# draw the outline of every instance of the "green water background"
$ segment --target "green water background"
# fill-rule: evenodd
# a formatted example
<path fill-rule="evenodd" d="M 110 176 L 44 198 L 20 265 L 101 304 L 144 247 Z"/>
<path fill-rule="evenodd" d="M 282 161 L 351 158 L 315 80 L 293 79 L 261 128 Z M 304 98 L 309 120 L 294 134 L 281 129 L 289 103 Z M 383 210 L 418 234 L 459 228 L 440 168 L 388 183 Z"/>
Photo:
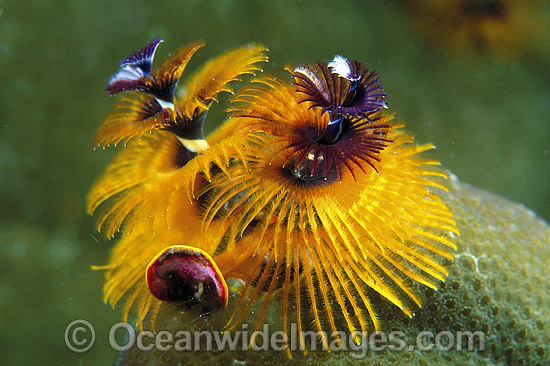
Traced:
<path fill-rule="evenodd" d="M 283 66 L 332 58 L 337 53 L 376 69 L 388 94 L 390 108 L 420 142 L 433 142 L 438 148 L 432 155 L 461 179 L 526 205 L 546 220 L 550 220 L 550 34 L 534 34 L 529 55 L 510 63 L 468 51 L 456 56 L 430 44 L 410 30 L 410 15 L 397 3 L 376 1 L 196 1 L 185 0 L 156 2 L 120 1 L 0 1 L 0 205 L 0 315 L 2 364 L 83 365 L 111 364 L 117 354 L 108 348 L 108 328 L 119 320 L 119 313 L 101 303 L 102 274 L 89 269 L 92 264 L 104 264 L 111 244 L 100 240 L 84 210 L 84 200 L 89 187 L 115 153 L 113 149 L 92 151 L 92 138 L 103 117 L 116 100 L 103 91 L 110 76 L 116 72 L 119 61 L 157 35 L 166 41 L 158 49 L 157 60 L 191 40 L 202 39 L 208 45 L 193 58 L 189 68 L 234 46 L 257 41 L 268 47 L 271 63 L 264 67 L 265 72 L 284 75 Z M 69 352 L 63 340 L 65 325 L 77 318 L 87 319 L 96 327 L 96 345 L 84 355 Z M 206 123 L 211 131 L 221 119 L 226 99 L 214 107 Z M 541 15 L 549 21 L 550 7 L 548 0 L 541 5 Z"/>

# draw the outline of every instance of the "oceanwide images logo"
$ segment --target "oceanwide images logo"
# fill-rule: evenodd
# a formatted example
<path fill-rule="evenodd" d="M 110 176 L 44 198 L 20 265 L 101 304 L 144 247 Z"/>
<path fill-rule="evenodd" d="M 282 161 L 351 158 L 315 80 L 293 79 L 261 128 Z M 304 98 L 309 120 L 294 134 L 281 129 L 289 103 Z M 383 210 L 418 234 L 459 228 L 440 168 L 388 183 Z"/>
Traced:
<path fill-rule="evenodd" d="M 298 331 L 297 323 L 291 323 L 290 333 L 279 330 L 271 331 L 269 324 L 265 324 L 258 330 L 249 331 L 248 324 L 243 324 L 239 330 L 221 332 L 217 331 L 190 331 L 184 330 L 173 332 L 162 330 L 156 332 L 148 331 L 138 331 L 131 324 L 120 322 L 112 326 L 108 335 L 109 344 L 115 351 L 124 352 L 134 348 L 144 352 L 156 350 L 163 352 L 222 351 L 270 351 L 279 352 L 288 351 L 295 352 L 312 351 L 349 352 L 351 357 L 360 358 L 366 357 L 369 351 L 376 352 L 387 350 L 394 352 L 431 351 L 435 349 L 442 352 L 450 351 L 481 352 L 485 350 L 485 334 L 480 331 L 443 331 L 436 333 L 426 330 L 412 336 L 397 330 L 389 332 L 374 332 L 370 333 L 357 331 L 349 333 L 341 331 L 331 333 L 310 331 Z M 91 349 L 95 343 L 96 335 L 93 326 L 85 320 L 77 319 L 69 324 L 65 331 L 65 343 L 70 350 L 77 353 L 84 353 Z"/>

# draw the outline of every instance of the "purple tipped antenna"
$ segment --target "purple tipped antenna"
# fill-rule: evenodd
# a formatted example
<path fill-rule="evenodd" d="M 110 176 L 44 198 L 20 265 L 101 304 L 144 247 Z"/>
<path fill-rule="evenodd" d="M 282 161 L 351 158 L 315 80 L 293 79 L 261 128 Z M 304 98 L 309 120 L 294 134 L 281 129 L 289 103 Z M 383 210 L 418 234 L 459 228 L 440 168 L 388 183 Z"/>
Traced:
<path fill-rule="evenodd" d="M 153 61 L 156 50 L 159 44 L 163 42 L 162 38 L 155 37 L 146 47 L 123 60 L 120 64 L 120 69 L 116 74 L 112 76 L 105 90 L 111 95 L 115 95 L 124 90 L 139 90 L 145 86 L 145 78 L 151 71 Z"/>

